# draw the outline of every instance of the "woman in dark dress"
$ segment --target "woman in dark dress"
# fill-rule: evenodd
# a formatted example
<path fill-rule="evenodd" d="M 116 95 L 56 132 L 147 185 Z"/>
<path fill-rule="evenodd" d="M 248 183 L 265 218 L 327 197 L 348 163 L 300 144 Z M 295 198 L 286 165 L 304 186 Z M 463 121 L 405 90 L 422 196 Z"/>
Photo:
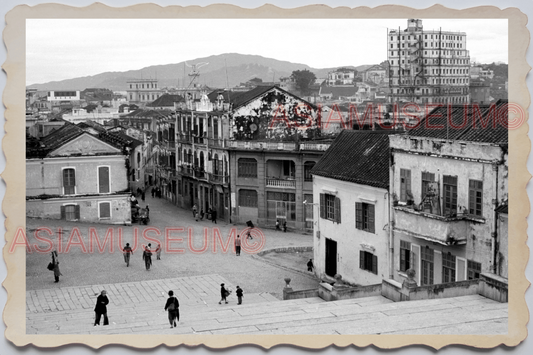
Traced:
<path fill-rule="evenodd" d="M 100 321 L 102 314 L 104 317 L 104 321 L 103 326 L 108 325 L 109 323 L 107 315 L 107 307 L 106 307 L 109 302 L 109 301 L 106 295 L 107 293 L 104 289 L 99 296 L 98 296 L 96 304 L 94 311 L 95 311 L 95 321 L 94 326 L 100 325 Z"/>

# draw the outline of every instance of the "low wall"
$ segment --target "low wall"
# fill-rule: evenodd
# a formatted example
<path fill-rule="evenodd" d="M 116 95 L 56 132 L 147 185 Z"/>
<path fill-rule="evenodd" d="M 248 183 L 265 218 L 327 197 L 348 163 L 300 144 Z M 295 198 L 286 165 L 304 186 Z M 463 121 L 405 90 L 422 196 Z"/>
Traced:
<path fill-rule="evenodd" d="M 379 284 L 363 286 L 339 286 L 331 285 L 327 283 L 320 283 L 318 290 L 318 297 L 319 297 L 327 301 L 331 301 L 348 299 L 352 299 L 368 297 L 381 295 L 382 284 Z"/>
<path fill-rule="evenodd" d="M 283 293 L 283 299 L 285 300 L 298 299 L 310 298 L 319 296 L 319 292 L 317 289 L 313 289 L 294 291 L 291 289 L 284 288 Z"/>
<path fill-rule="evenodd" d="M 381 295 L 395 302 L 406 301 L 409 297 L 402 293 L 402 284 L 396 281 L 389 279 L 383 279 L 382 284 Z"/>
<path fill-rule="evenodd" d="M 479 294 L 483 296 L 502 303 L 508 302 L 508 280 L 494 274 L 485 273 L 480 275 Z"/>
<path fill-rule="evenodd" d="M 419 300 L 430 299 L 447 298 L 465 296 L 478 294 L 478 288 L 479 280 L 470 280 L 439 284 L 417 287 L 409 291 L 409 300 Z"/>
<path fill-rule="evenodd" d="M 304 252 L 313 251 L 313 247 L 311 246 L 306 246 L 304 247 L 282 247 L 264 250 L 256 254 L 256 255 L 261 256 L 273 252 L 281 253 L 285 253 Z"/>

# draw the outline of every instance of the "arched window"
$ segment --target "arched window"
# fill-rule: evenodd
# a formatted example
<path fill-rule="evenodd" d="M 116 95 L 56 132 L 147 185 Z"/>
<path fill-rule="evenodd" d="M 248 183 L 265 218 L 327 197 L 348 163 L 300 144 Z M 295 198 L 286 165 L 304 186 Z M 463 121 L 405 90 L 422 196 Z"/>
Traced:
<path fill-rule="evenodd" d="M 202 171 L 203 169 L 204 171 L 204 156 L 203 152 L 200 152 L 199 164 Z"/>
<path fill-rule="evenodd" d="M 218 154 L 215 154 L 213 161 L 213 172 L 215 175 L 219 175 L 219 167 Z"/>

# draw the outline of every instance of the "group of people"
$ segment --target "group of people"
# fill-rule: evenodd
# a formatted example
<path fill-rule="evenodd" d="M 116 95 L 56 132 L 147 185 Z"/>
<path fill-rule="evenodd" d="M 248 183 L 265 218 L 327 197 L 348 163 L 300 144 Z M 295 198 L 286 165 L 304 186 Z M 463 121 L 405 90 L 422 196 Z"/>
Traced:
<path fill-rule="evenodd" d="M 107 313 L 107 306 L 109 303 L 106 290 L 102 290 L 100 294 L 97 298 L 94 310 L 95 314 L 95 319 L 94 326 L 99 326 L 103 315 L 103 325 L 109 325 L 109 319 Z M 178 323 L 180 318 L 179 307 L 179 301 L 171 289 L 168 293 L 168 298 L 164 307 L 164 310 L 168 312 L 168 318 L 171 328 L 177 327 L 177 321 Z M 232 292 L 226 288 L 224 283 L 222 283 L 220 291 L 221 295 L 221 299 L 219 302 L 220 305 L 223 301 L 228 304 L 227 298 Z M 240 286 L 236 286 L 236 294 L 238 301 L 238 305 L 242 305 L 242 300 L 244 296 L 242 288 Z"/>
<path fill-rule="evenodd" d="M 145 201 L 145 191 L 139 187 L 138 187 L 136 191 L 136 195 L 141 197 L 142 201 Z"/>
<path fill-rule="evenodd" d="M 195 221 L 203 220 L 205 216 L 204 210 L 202 208 L 199 212 L 196 204 L 194 204 L 192 208 L 193 217 L 197 220 Z M 217 213 L 215 209 L 209 208 L 207 212 L 207 218 L 212 221 L 212 223 L 218 224 L 217 223 Z"/>
<path fill-rule="evenodd" d="M 228 303 L 227 298 L 230 294 L 231 296 L 232 291 L 226 288 L 224 282 L 223 284 L 222 282 L 220 291 L 221 295 L 221 299 L 218 304 L 222 304 L 223 300 L 227 305 Z M 238 301 L 238 305 L 242 305 L 243 292 L 242 288 L 239 287 L 241 286 L 236 286 L 236 294 Z"/>
<path fill-rule="evenodd" d="M 95 315 L 95 319 L 94 326 L 99 326 L 103 315 L 103 326 L 109 325 L 109 320 L 107 314 L 107 306 L 109 303 L 106 290 L 102 290 L 96 301 L 96 305 L 94 309 Z M 169 297 L 165 305 L 164 310 L 168 312 L 168 318 L 170 323 L 170 327 L 172 328 L 177 326 L 177 322 L 179 322 L 179 301 L 174 295 L 173 291 L 171 289 L 168 293 Z"/>
<path fill-rule="evenodd" d="M 149 243 L 143 250 L 142 258 L 145 263 L 146 270 L 149 270 L 152 264 L 152 257 L 153 253 L 152 252 L 151 243 Z M 130 261 L 130 257 L 133 253 L 133 250 L 128 242 L 123 249 L 124 260 L 128 268 Z M 156 249 L 153 252 L 156 254 L 157 260 L 161 260 L 161 250 L 162 252 L 161 244 L 158 242 Z"/>
<path fill-rule="evenodd" d="M 286 232 L 287 230 L 287 224 L 286 220 L 283 220 L 282 224 L 281 225 L 279 220 L 280 219 L 276 220 L 276 230 L 282 230 L 283 228 L 283 232 Z"/>

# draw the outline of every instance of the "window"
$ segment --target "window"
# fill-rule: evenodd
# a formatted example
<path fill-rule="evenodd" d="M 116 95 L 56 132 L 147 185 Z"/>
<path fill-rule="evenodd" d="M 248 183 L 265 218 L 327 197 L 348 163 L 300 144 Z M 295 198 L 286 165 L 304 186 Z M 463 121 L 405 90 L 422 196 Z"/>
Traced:
<path fill-rule="evenodd" d="M 250 177 L 257 178 L 257 162 L 255 159 L 245 158 L 240 158 L 238 161 L 238 176 L 241 177 Z"/>
<path fill-rule="evenodd" d="M 457 211 L 457 176 L 449 176 L 445 175 L 443 178 L 444 200 L 444 216 L 451 216 L 456 215 Z"/>
<path fill-rule="evenodd" d="M 483 182 L 476 180 L 469 180 L 469 213 L 478 216 L 482 216 L 483 191 Z"/>
<path fill-rule="evenodd" d="M 272 219 L 285 219 L 288 221 L 296 221 L 296 195 L 292 193 L 275 192 L 271 191 L 267 191 L 266 197 L 267 199 L 267 218 Z"/>
<path fill-rule="evenodd" d="M 378 260 L 377 256 L 372 254 L 372 253 L 365 251 L 360 251 L 360 267 L 361 269 L 369 271 L 377 275 L 378 271 L 377 272 L 378 266 Z"/>
<path fill-rule="evenodd" d="M 323 219 L 328 219 L 333 221 L 336 223 L 341 223 L 341 214 L 340 199 L 333 195 L 327 194 L 320 194 L 320 217 Z"/>
<path fill-rule="evenodd" d="M 69 221 L 79 220 L 80 218 L 80 206 L 71 204 L 72 205 L 65 205 L 60 207 L 61 219 Z"/>
<path fill-rule="evenodd" d="M 482 264 L 468 259 L 467 264 L 467 274 L 468 280 L 476 279 L 480 279 L 481 269 Z"/>
<path fill-rule="evenodd" d="M 257 192 L 254 190 L 245 190 L 241 189 L 240 191 L 239 189 L 239 207 L 252 207 L 257 208 L 258 204 L 257 199 Z"/>
<path fill-rule="evenodd" d="M 421 277 L 421 285 L 432 285 L 434 282 L 434 250 L 428 247 L 424 247 L 426 248 L 421 248 L 421 264 L 422 270 Z"/>
<path fill-rule="evenodd" d="M 312 176 L 310 172 L 313 167 L 314 167 L 315 163 L 316 162 L 314 162 L 309 161 L 304 163 L 304 181 L 312 181 Z"/>
<path fill-rule="evenodd" d="M 375 233 L 375 206 L 371 204 L 355 202 L 356 218 L 356 228 L 362 230 L 367 231 L 371 233 Z"/>
<path fill-rule="evenodd" d="M 422 200 L 424 200 L 424 199 L 428 193 L 428 187 L 430 183 L 435 182 L 435 174 L 433 173 L 426 172 L 422 172 Z"/>
<path fill-rule="evenodd" d="M 68 168 L 70 169 L 63 169 L 63 182 L 64 194 L 67 195 L 75 194 L 75 169 L 74 169 Z"/>
<path fill-rule="evenodd" d="M 99 193 L 109 193 L 110 191 L 109 167 L 105 166 L 103 167 L 99 167 L 98 170 L 99 191 Z"/>
<path fill-rule="evenodd" d="M 411 243 L 406 241 L 400 240 L 400 271 L 404 272 L 410 269 L 410 259 L 411 247 Z"/>
<path fill-rule="evenodd" d="M 103 202 L 99 203 L 99 218 L 102 219 L 106 219 L 111 218 L 111 203 L 109 202 Z"/>
<path fill-rule="evenodd" d="M 456 257 L 453 255 L 449 253 L 445 254 L 443 252 L 442 257 L 442 270 L 443 276 L 442 274 L 443 283 L 451 282 L 455 282 L 456 278 L 455 276 L 456 272 Z"/>
<path fill-rule="evenodd" d="M 411 171 L 407 169 L 400 169 L 400 201 L 405 202 L 409 201 L 407 200 L 412 200 L 411 187 Z"/>

